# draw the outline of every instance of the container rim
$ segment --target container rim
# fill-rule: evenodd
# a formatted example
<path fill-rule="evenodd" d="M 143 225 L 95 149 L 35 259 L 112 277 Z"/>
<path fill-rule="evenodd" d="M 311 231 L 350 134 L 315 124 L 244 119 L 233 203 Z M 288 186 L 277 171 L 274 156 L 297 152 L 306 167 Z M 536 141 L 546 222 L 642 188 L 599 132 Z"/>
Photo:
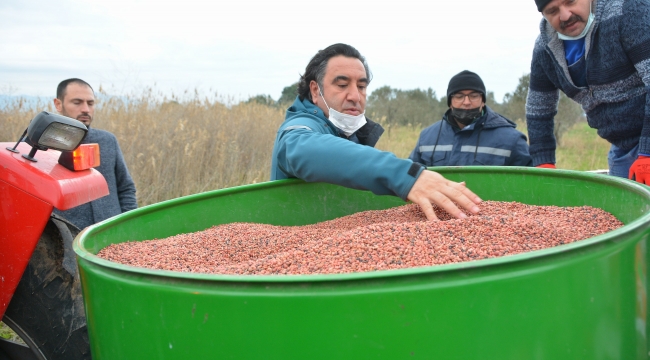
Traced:
<path fill-rule="evenodd" d="M 583 250 L 595 244 L 608 242 L 620 242 L 620 235 L 638 233 L 650 226 L 650 211 L 620 228 L 594 237 L 544 249 L 492 258 L 440 265 L 425 266 L 399 269 L 336 274 L 284 275 L 236 275 L 195 273 L 164 270 L 157 270 L 126 265 L 104 259 L 87 250 L 83 245 L 89 235 L 143 214 L 154 212 L 180 203 L 195 202 L 212 196 L 216 193 L 225 194 L 233 194 L 255 189 L 275 188 L 295 184 L 302 184 L 306 182 L 296 179 L 287 179 L 239 186 L 209 191 L 172 199 L 149 205 L 116 216 L 90 226 L 81 231 L 73 242 L 73 248 L 78 257 L 95 264 L 116 271 L 148 276 L 198 281 L 209 281 L 247 283 L 288 283 L 352 281 L 393 277 L 403 277 L 426 274 L 431 275 L 492 267 L 541 259 Z M 633 181 L 599 173 L 558 169 L 549 169 L 522 167 L 499 167 L 499 173 L 520 173 L 524 171 L 533 174 L 542 173 L 546 176 L 554 177 L 580 179 L 626 189 L 650 200 L 650 187 Z M 477 172 L 489 174 L 494 172 L 494 166 L 469 166 L 467 167 L 439 167 L 434 170 L 442 174 L 450 172 Z"/>

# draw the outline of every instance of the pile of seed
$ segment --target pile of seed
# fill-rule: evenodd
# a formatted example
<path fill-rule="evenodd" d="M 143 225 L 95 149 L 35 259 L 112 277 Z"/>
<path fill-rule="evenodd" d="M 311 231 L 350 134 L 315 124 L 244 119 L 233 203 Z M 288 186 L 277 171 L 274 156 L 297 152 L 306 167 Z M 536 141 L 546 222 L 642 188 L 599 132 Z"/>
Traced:
<path fill-rule="evenodd" d="M 186 272 L 221 274 L 322 274 L 360 272 L 446 264 L 503 256 L 542 249 L 589 238 L 624 226 L 614 216 L 600 209 L 586 206 L 578 207 L 534 206 L 513 202 L 484 201 L 481 205 L 481 213 L 463 220 L 453 219 L 441 209 L 435 209 L 441 221 L 429 222 L 416 204 L 410 204 L 385 210 L 366 211 L 312 225 L 298 226 L 279 226 L 249 223 L 234 223 L 215 226 L 203 231 L 178 235 L 163 239 L 113 244 L 99 251 L 98 256 L 111 261 L 138 267 Z"/>

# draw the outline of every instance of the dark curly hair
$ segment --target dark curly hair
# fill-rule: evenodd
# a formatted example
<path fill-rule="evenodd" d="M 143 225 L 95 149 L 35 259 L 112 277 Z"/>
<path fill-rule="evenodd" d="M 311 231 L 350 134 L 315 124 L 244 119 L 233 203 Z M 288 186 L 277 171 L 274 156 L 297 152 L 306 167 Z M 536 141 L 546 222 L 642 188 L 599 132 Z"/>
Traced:
<path fill-rule="evenodd" d="M 372 77 L 367 62 L 357 49 L 347 44 L 337 43 L 319 51 L 310 61 L 306 67 L 304 75 L 301 75 L 298 87 L 298 94 L 302 102 L 305 98 L 312 101 L 310 89 L 310 84 L 312 80 L 315 80 L 322 89 L 323 85 L 322 83 L 326 70 L 329 59 L 335 56 L 342 55 L 351 58 L 355 58 L 361 61 L 365 69 L 368 82 L 370 82 Z"/>

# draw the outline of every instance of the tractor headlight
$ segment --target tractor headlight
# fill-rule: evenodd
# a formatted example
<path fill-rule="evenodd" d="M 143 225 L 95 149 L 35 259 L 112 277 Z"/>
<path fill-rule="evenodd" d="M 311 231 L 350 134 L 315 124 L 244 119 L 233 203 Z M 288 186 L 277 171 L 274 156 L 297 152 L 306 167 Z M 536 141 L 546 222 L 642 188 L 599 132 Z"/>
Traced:
<path fill-rule="evenodd" d="M 43 111 L 33 118 L 28 127 L 25 140 L 28 144 L 41 150 L 53 149 L 61 151 L 71 151 L 77 148 L 86 135 L 88 130 L 86 126 L 80 121 L 67 117 Z"/>

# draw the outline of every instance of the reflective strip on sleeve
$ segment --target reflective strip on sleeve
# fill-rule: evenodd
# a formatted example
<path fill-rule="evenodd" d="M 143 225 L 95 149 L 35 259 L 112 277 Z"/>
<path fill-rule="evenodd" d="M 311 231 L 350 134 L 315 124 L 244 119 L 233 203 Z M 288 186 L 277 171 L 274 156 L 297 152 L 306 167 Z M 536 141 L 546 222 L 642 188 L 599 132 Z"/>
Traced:
<path fill-rule="evenodd" d="M 283 131 L 287 131 L 297 129 L 305 129 L 311 131 L 312 131 L 312 129 L 306 126 L 302 125 L 292 125 L 294 126 L 289 126 L 283 129 Z"/>

